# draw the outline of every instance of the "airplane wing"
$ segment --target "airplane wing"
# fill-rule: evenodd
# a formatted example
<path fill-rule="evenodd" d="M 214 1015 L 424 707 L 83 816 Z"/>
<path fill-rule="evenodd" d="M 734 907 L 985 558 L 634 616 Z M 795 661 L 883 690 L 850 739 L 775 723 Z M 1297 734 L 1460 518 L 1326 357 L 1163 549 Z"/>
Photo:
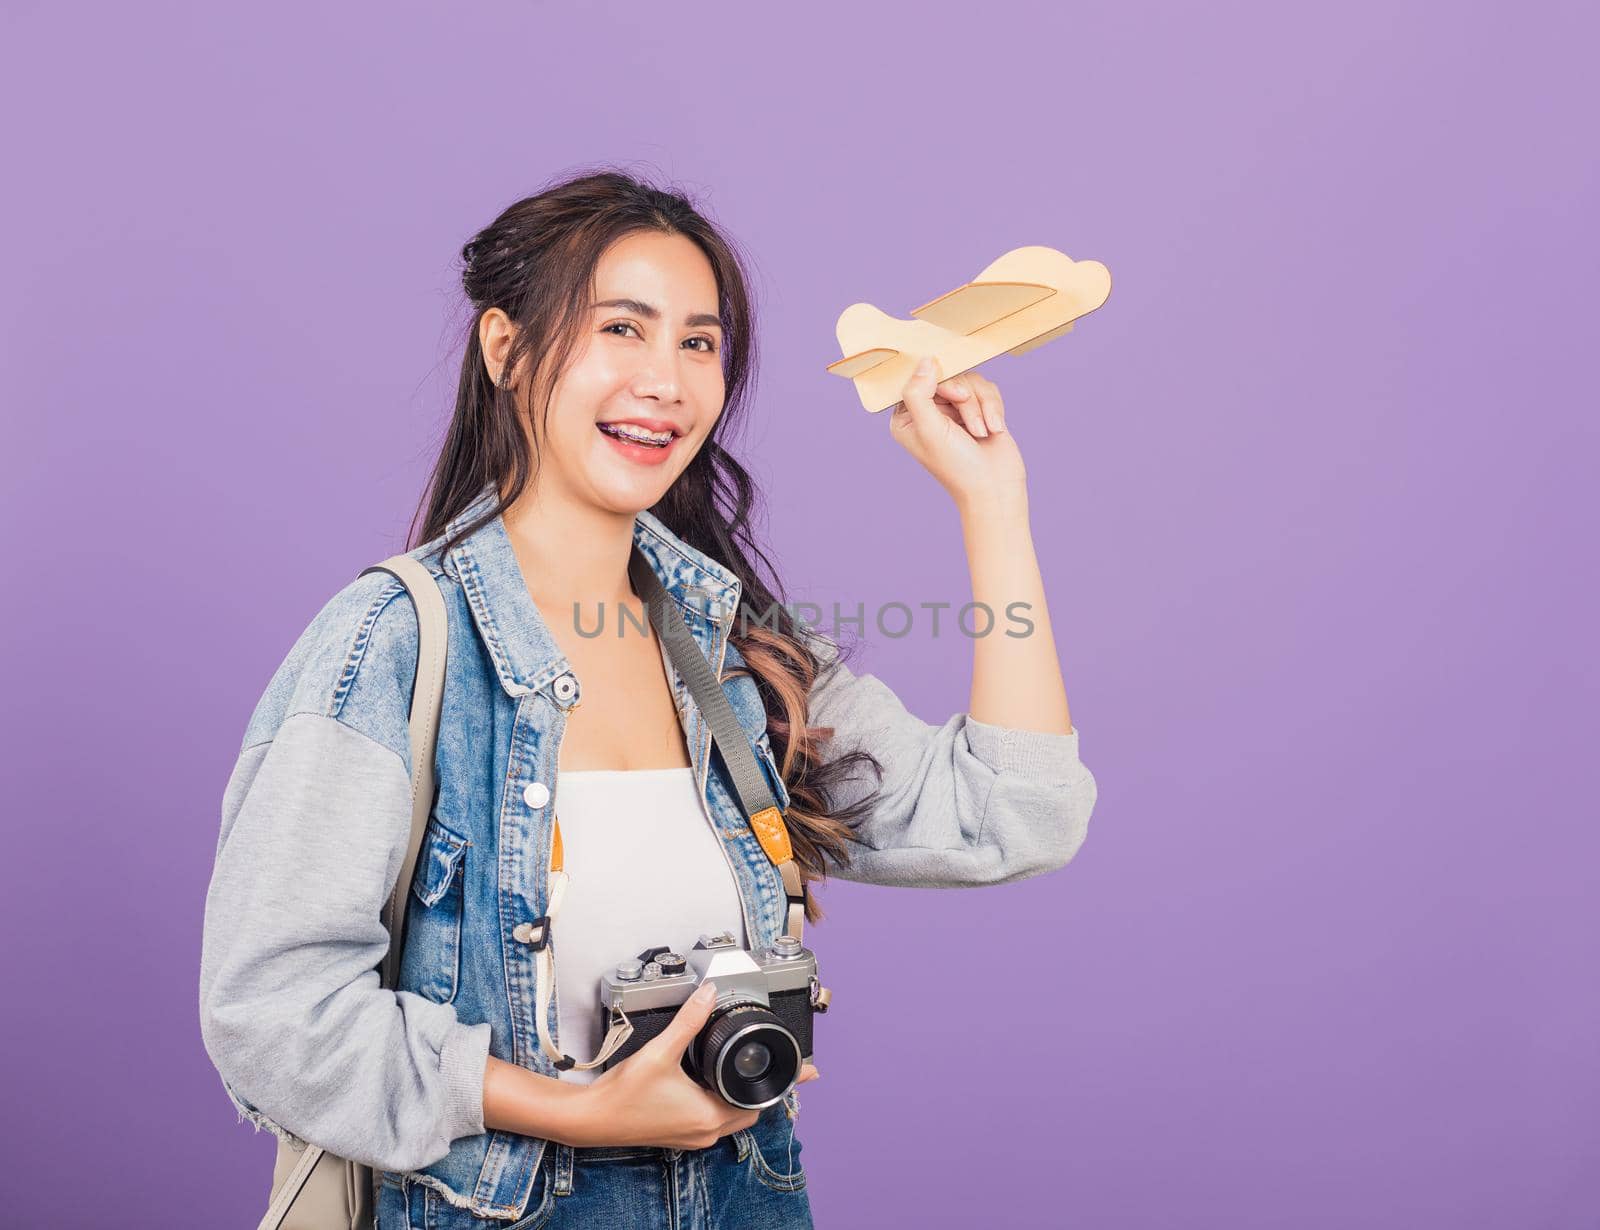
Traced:
<path fill-rule="evenodd" d="M 868 371 L 900 353 L 898 350 L 890 348 L 875 348 L 840 359 L 829 365 L 826 370 L 837 375 L 852 379 Z"/>
<path fill-rule="evenodd" d="M 1015 356 L 1021 355 L 1073 330 L 1075 323 L 1070 321 L 1063 325 L 1039 335 L 1011 349 L 1005 353 Z"/>
<path fill-rule="evenodd" d="M 1057 293 L 1054 288 L 1033 283 L 1015 282 L 972 282 L 959 287 L 911 311 L 910 316 L 962 335 L 970 334 Z"/>

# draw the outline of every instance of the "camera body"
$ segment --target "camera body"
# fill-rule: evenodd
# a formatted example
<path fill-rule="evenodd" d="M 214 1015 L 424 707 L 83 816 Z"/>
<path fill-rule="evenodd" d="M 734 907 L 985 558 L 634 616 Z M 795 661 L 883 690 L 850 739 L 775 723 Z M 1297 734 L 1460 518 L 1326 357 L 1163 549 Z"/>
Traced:
<path fill-rule="evenodd" d="M 718 997 L 710 1015 L 683 1056 L 685 1071 L 733 1105 L 759 1110 L 780 1100 L 795 1085 L 801 1065 L 812 1057 L 814 1014 L 824 1010 L 814 954 L 793 937 L 781 936 L 773 947 L 752 951 L 742 948 L 728 932 L 701 937 L 686 955 L 655 947 L 621 963 L 601 977 L 600 1002 L 608 1014 L 624 1013 L 633 1027 L 632 1035 L 602 1066 L 604 1071 L 624 1060 L 662 1032 L 703 980 L 714 981 Z"/>

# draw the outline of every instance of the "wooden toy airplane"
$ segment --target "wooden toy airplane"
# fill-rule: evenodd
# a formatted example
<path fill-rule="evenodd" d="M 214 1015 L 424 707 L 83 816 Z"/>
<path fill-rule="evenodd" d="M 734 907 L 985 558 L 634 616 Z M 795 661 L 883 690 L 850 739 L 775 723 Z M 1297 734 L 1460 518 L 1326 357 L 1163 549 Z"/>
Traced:
<path fill-rule="evenodd" d="M 896 404 L 919 356 L 936 356 L 938 380 L 949 379 L 1003 353 L 1020 355 L 1072 330 L 1074 321 L 1104 304 L 1112 284 L 1107 266 L 1092 260 L 1076 261 L 1049 246 L 1026 246 L 1010 250 L 986 267 L 975 279 L 909 312 L 913 320 L 900 320 L 867 303 L 853 303 L 837 318 L 836 335 L 845 357 L 827 366 L 829 372 L 853 380 L 865 410 L 876 413 Z"/>

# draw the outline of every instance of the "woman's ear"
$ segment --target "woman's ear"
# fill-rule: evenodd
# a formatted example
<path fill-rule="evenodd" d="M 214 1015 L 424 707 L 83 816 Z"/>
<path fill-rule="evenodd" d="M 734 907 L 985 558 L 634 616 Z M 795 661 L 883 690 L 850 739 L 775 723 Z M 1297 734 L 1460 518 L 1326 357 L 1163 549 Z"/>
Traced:
<path fill-rule="evenodd" d="M 515 327 L 504 311 L 497 307 L 491 307 L 483 313 L 478 323 L 478 339 L 487 374 L 497 385 L 504 387 L 509 374 L 504 371 L 504 366 L 516 332 Z"/>

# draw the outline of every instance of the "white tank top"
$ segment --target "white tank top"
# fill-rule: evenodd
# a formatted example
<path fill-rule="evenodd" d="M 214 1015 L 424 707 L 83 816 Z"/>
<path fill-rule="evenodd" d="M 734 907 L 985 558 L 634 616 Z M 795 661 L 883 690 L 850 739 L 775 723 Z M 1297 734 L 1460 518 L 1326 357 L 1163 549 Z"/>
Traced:
<path fill-rule="evenodd" d="M 558 772 L 556 810 L 563 842 L 564 865 L 569 880 L 553 932 L 560 1048 L 582 1063 L 592 1059 L 603 1038 L 605 1017 L 599 1002 L 600 975 L 645 949 L 665 945 L 685 953 L 701 935 L 727 931 L 746 944 L 739 893 L 726 855 L 703 808 L 692 767 L 638 770 L 566 770 Z M 561 1079 L 587 1084 L 601 1075 L 601 1069 L 560 1072 Z"/>

